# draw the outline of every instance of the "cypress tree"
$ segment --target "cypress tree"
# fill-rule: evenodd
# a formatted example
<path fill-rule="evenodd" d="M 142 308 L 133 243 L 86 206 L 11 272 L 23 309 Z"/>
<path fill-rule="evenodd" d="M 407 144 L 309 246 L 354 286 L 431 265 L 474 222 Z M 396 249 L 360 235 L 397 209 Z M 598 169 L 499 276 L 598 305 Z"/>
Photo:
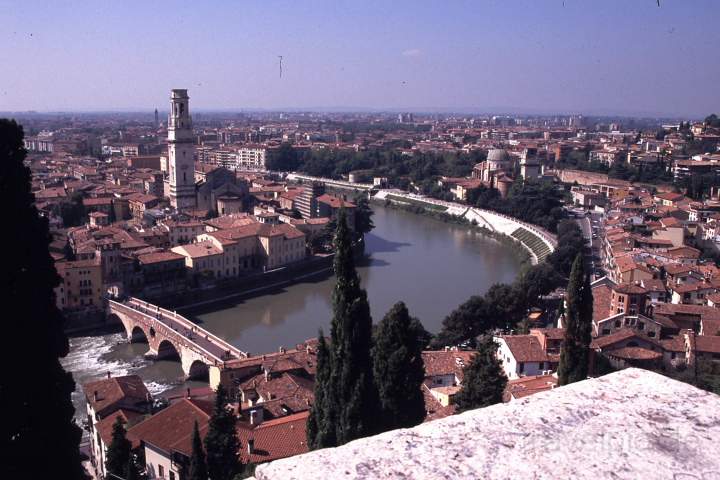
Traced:
<path fill-rule="evenodd" d="M 23 368 L 5 368 L 0 383 L 0 397 L 8 414 L 3 417 L 2 449 L 6 459 L 0 468 L 0 478 L 28 478 L 30 467 L 34 478 L 82 479 L 85 475 L 80 459 L 79 444 L 82 432 L 73 419 L 74 409 L 70 398 L 75 386 L 72 376 L 62 368 L 58 359 L 68 354 L 69 344 L 63 329 L 64 318 L 56 306 L 53 288 L 60 283 L 48 247 L 51 240 L 46 219 L 38 214 L 31 189 L 31 172 L 24 164 L 26 152 L 23 146 L 23 129 L 14 121 L 0 118 L 0 201 L 7 227 L 0 238 L 0 246 L 5 255 L 0 273 L 0 302 L 7 307 L 17 306 L 17 316 L 9 315 L 3 325 L 3 335 L 7 340 L 2 349 L 3 365 L 14 365 L 22 357 Z M 42 462 L 37 462 L 38 455 L 42 455 Z"/>
<path fill-rule="evenodd" d="M 582 254 L 578 254 L 573 264 L 568 284 L 566 300 L 567 306 L 565 313 L 565 337 L 561 353 L 558 371 L 558 385 L 564 385 L 586 379 L 588 374 L 589 348 L 591 340 L 591 328 L 593 308 L 593 300 L 589 277 L 585 272 Z"/>
<path fill-rule="evenodd" d="M 128 480 L 140 480 L 144 478 L 140 471 L 131 452 L 126 468 L 126 472 L 125 479 Z"/>
<path fill-rule="evenodd" d="M 188 480 L 208 480 L 208 473 L 205 453 L 203 449 L 202 442 L 199 432 L 197 420 L 194 425 L 192 444 L 192 452 L 187 477 L 182 476 Z"/>
<path fill-rule="evenodd" d="M 238 458 L 240 445 L 237 435 L 235 418 L 231 411 L 226 408 L 227 399 L 224 388 L 221 384 L 217 390 L 213 413 L 210 419 L 208 431 L 204 441 L 207 458 L 207 470 L 212 480 L 230 480 L 242 469 Z"/>
<path fill-rule="evenodd" d="M 337 280 L 332 296 L 333 316 L 331 323 L 331 383 L 338 417 L 334 418 L 336 443 L 340 445 L 374 433 L 378 399 L 373 383 L 371 357 L 372 337 L 372 322 L 366 291 L 360 287 L 360 280 L 355 268 L 354 253 L 345 211 L 341 210 L 338 215 L 335 242 L 334 270 Z"/>
<path fill-rule="evenodd" d="M 489 406 L 503 401 L 503 396 L 507 383 L 507 378 L 496 355 L 497 346 L 492 337 L 486 336 L 480 341 L 477 351 L 469 365 L 464 368 L 462 386 L 455 398 L 458 412 Z"/>
<path fill-rule="evenodd" d="M 336 445 L 334 419 L 337 414 L 336 404 L 334 400 L 333 392 L 329 389 L 332 372 L 330 352 L 322 331 L 320 331 L 318 339 L 314 400 L 307 423 L 307 436 L 310 449 L 318 449 Z"/>
<path fill-rule="evenodd" d="M 373 382 L 371 356 L 372 338 L 372 323 L 366 291 L 362 289 L 355 267 L 353 247 L 345 211 L 341 210 L 338 215 L 334 242 L 335 256 L 333 265 L 337 281 L 332 294 L 333 315 L 331 323 L 331 338 L 326 361 L 320 360 L 322 366 L 316 378 L 316 391 L 320 393 L 320 404 L 311 411 L 312 418 L 309 422 L 309 444 L 314 448 L 336 446 L 375 433 L 375 416 L 378 400 Z M 318 353 L 321 358 L 325 355 Z"/>
<path fill-rule="evenodd" d="M 422 422 L 425 416 L 425 405 L 421 388 L 425 374 L 422 353 L 423 347 L 419 321 L 410 317 L 407 307 L 403 302 L 397 302 L 379 323 L 375 333 L 375 343 L 373 349 L 373 373 L 380 403 L 379 429 L 384 431 L 399 428 L 409 428 Z"/>
<path fill-rule="evenodd" d="M 133 460 L 131 454 L 131 443 L 126 437 L 126 430 L 122 419 L 119 415 L 113 425 L 112 434 L 112 439 L 107 451 L 105 466 L 106 472 L 120 477 L 125 478 L 130 470 L 135 470 Z"/>

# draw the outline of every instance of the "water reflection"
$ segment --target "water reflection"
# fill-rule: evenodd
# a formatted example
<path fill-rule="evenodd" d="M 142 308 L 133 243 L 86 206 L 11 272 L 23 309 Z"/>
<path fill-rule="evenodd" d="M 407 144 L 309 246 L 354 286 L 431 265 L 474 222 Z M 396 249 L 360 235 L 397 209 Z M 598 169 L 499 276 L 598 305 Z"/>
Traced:
<path fill-rule="evenodd" d="M 363 286 L 367 289 L 373 316 L 377 321 L 397 301 L 404 300 L 413 314 L 419 317 L 429 331 L 437 331 L 444 316 L 471 295 L 484 292 L 495 282 L 512 282 L 520 268 L 520 260 L 513 251 L 494 239 L 472 232 L 463 227 L 396 210 L 377 208 L 374 218 L 376 229 L 366 237 L 367 258 L 357 263 Z M 328 277 L 294 285 L 258 296 L 185 313 L 202 322 L 205 327 L 242 349 L 254 352 L 274 350 L 283 345 L 292 345 L 316 335 L 320 327 L 327 332 L 331 315 L 330 295 L 334 284 L 334 277 Z"/>

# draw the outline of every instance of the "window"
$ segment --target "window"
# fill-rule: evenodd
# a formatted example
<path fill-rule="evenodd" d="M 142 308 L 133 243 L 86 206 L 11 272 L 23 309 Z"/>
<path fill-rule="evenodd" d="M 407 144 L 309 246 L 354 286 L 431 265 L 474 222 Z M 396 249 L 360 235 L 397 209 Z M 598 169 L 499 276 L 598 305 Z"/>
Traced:
<path fill-rule="evenodd" d="M 158 465 L 158 476 L 162 478 L 164 477 L 164 467 L 162 465 Z"/>
<path fill-rule="evenodd" d="M 170 471 L 169 474 L 169 479 L 171 480 L 175 480 L 175 473 L 172 471 Z"/>
<path fill-rule="evenodd" d="M 602 334 L 605 335 L 609 335 L 610 333 L 610 329 L 606 328 L 602 330 Z"/>
<path fill-rule="evenodd" d="M 654 331 L 650 331 L 647 333 L 648 337 L 655 337 L 655 333 Z"/>
<path fill-rule="evenodd" d="M 621 321 L 619 320 L 615 320 L 615 327 L 618 328 L 621 326 Z"/>
<path fill-rule="evenodd" d="M 523 373 L 524 371 L 524 364 L 525 363 L 521 362 L 519 364 L 519 373 Z"/>

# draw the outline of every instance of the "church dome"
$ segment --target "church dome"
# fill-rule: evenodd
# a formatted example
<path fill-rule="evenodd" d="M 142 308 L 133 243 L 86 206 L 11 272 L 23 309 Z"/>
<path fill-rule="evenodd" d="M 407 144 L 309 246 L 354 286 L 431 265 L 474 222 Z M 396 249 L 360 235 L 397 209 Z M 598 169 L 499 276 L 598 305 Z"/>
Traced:
<path fill-rule="evenodd" d="M 510 162 L 510 158 L 508 154 L 505 150 L 501 149 L 490 149 L 487 156 L 487 161 L 490 169 L 493 170 L 503 169 L 507 167 Z"/>
<path fill-rule="evenodd" d="M 492 149 L 488 151 L 487 157 L 487 161 L 492 162 L 501 163 L 509 161 L 509 156 L 507 152 L 503 149 L 499 149 L 495 148 L 497 149 Z"/>

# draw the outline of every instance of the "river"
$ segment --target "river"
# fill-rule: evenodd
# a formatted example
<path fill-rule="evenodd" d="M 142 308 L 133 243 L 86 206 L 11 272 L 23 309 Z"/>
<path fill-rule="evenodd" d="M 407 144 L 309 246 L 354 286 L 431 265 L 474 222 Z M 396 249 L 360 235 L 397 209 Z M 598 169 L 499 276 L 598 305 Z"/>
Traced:
<path fill-rule="evenodd" d="M 406 303 L 412 315 L 418 317 L 429 331 L 437 333 L 444 317 L 453 309 L 472 295 L 484 293 L 493 283 L 512 282 L 521 268 L 521 260 L 516 251 L 491 238 L 459 226 L 395 209 L 375 207 L 373 218 L 376 228 L 366 236 L 366 259 L 359 264 L 358 272 L 367 291 L 374 321 L 379 321 L 395 302 L 401 300 Z M 330 295 L 334 284 L 334 277 L 326 276 L 247 298 L 229 301 L 199 310 L 182 312 L 205 328 L 241 349 L 256 354 L 277 350 L 281 346 L 292 346 L 308 338 L 315 337 L 321 327 L 327 334 L 331 315 Z M 85 407 L 79 384 L 104 375 L 109 371 L 115 376 L 133 373 L 140 375 L 154 395 L 175 387 L 195 386 L 199 383 L 184 383 L 179 362 L 145 360 L 142 355 L 148 348 L 143 344 L 128 344 L 121 333 L 71 338 L 71 352 L 63 361 L 65 368 L 73 373 L 78 386 L 73 397 L 79 418 Z"/>

